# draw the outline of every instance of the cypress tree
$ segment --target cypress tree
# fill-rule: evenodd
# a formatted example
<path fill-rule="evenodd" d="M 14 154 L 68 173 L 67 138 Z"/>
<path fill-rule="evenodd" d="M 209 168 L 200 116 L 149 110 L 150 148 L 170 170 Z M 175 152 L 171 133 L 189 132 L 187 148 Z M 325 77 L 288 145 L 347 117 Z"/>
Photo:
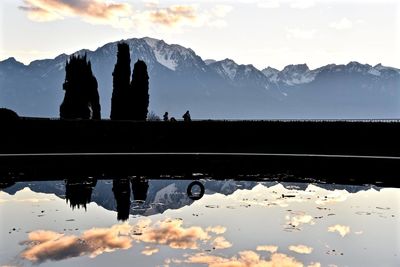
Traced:
<path fill-rule="evenodd" d="M 149 78 L 147 70 L 147 66 L 144 61 L 139 60 L 135 63 L 132 75 L 131 87 L 130 94 L 133 96 L 128 99 L 132 99 L 132 104 L 130 113 L 132 117 L 130 119 L 136 120 L 145 121 L 147 117 L 148 112 L 149 98 Z"/>
<path fill-rule="evenodd" d="M 76 56 L 72 55 L 66 63 L 66 68 L 65 66 L 66 74 L 65 81 L 62 88 L 65 90 L 65 94 L 64 99 L 60 107 L 60 117 L 64 119 L 75 119 L 79 118 L 84 119 L 100 119 L 100 107 L 97 81 L 92 72 L 91 67 L 91 63 L 87 59 L 86 54 L 83 56 Z"/>
<path fill-rule="evenodd" d="M 131 74 L 130 63 L 131 62 L 129 50 L 129 45 L 126 43 L 118 43 L 117 61 L 114 68 L 113 74 L 113 90 L 111 102 L 111 112 L 110 117 L 112 120 L 116 120 L 129 119 L 127 109 L 129 104 L 129 100 L 128 96 L 130 88 L 130 78 Z"/>

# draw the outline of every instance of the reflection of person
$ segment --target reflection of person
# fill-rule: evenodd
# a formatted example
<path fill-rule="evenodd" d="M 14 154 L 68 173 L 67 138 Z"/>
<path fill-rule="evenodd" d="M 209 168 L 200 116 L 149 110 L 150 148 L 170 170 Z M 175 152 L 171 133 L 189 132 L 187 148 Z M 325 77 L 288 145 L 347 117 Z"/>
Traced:
<path fill-rule="evenodd" d="M 181 117 L 183 118 L 185 122 L 187 122 L 191 121 L 191 117 L 189 111 L 185 111 L 187 112 Z"/>
<path fill-rule="evenodd" d="M 129 179 L 127 178 L 118 178 L 113 180 L 113 186 L 112 190 L 114 194 L 114 197 L 116 201 L 117 215 L 117 219 L 122 221 L 126 221 L 129 217 L 130 211 L 130 204 L 131 206 L 130 197 L 131 193 L 129 183 Z"/>
<path fill-rule="evenodd" d="M 168 113 L 169 112 L 165 112 L 163 116 L 163 121 L 168 121 L 169 120 Z"/>
<path fill-rule="evenodd" d="M 134 200 L 137 201 L 146 201 L 149 185 L 147 180 L 138 177 L 135 179 L 134 177 L 131 181 L 132 191 Z"/>

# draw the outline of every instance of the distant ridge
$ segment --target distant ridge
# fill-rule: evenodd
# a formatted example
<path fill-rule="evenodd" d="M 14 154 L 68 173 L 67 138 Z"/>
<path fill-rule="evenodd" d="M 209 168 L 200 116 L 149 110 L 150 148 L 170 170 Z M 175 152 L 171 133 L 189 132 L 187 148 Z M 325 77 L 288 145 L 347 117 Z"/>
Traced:
<path fill-rule="evenodd" d="M 140 58 L 148 64 L 150 79 L 150 109 L 160 115 L 167 111 L 173 116 L 180 117 L 188 109 L 194 118 L 259 119 L 287 118 L 340 119 L 344 118 L 359 119 L 400 118 L 400 70 L 392 67 L 386 67 L 379 64 L 375 66 L 353 62 L 343 65 L 331 64 L 312 70 L 305 64 L 289 65 L 280 71 L 271 67 L 260 70 L 251 65 L 240 65 L 230 59 L 217 60 L 204 60 L 191 49 L 175 44 L 167 44 L 162 40 L 147 37 L 124 40 L 129 44 L 132 62 Z M 0 62 L 0 106 L 15 110 L 19 115 L 26 116 L 57 117 L 59 108 L 63 95 L 62 85 L 65 74 L 64 68 L 68 55 L 62 54 L 53 59 L 37 60 L 26 66 L 12 57 Z M 118 41 L 103 45 L 94 51 L 83 49 L 73 54 L 86 54 L 92 63 L 93 71 L 98 81 L 102 108 L 102 117 L 109 118 L 112 87 L 112 72 L 116 59 L 116 49 Z"/>

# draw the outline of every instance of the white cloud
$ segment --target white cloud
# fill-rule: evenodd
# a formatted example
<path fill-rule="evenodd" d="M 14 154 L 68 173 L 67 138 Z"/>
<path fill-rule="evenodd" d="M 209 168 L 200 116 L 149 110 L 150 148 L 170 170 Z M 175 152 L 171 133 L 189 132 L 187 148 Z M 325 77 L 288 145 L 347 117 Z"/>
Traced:
<path fill-rule="evenodd" d="M 353 26 L 353 22 L 350 20 L 346 18 L 342 18 L 341 20 L 330 23 L 329 27 L 339 30 L 347 30 L 352 28 Z"/>
<path fill-rule="evenodd" d="M 258 7 L 263 8 L 279 8 L 280 6 L 280 1 L 278 0 L 267 0 L 263 1 L 259 1 L 259 3 L 257 5 Z"/>
<path fill-rule="evenodd" d="M 306 30 L 298 28 L 286 28 L 286 33 L 287 31 L 286 37 L 289 39 L 300 39 L 309 40 L 314 38 L 317 31 L 315 30 L 317 29 Z"/>
<path fill-rule="evenodd" d="M 305 9 L 313 7 L 316 3 L 316 1 L 314 0 L 294 0 L 296 1 L 291 1 L 290 6 L 291 8 L 300 9 Z"/>

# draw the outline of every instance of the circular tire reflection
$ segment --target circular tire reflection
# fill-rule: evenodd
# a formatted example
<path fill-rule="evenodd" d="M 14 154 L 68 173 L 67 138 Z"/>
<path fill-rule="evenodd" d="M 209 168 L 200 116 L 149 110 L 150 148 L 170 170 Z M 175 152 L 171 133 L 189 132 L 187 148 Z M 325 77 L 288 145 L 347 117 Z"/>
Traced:
<path fill-rule="evenodd" d="M 198 200 L 202 198 L 205 192 L 205 190 L 204 186 L 201 182 L 197 181 L 193 181 L 188 185 L 187 192 L 188 197 L 193 200 Z M 192 190 L 194 186 L 198 186 L 200 188 L 200 192 L 194 194 L 192 191 Z"/>

